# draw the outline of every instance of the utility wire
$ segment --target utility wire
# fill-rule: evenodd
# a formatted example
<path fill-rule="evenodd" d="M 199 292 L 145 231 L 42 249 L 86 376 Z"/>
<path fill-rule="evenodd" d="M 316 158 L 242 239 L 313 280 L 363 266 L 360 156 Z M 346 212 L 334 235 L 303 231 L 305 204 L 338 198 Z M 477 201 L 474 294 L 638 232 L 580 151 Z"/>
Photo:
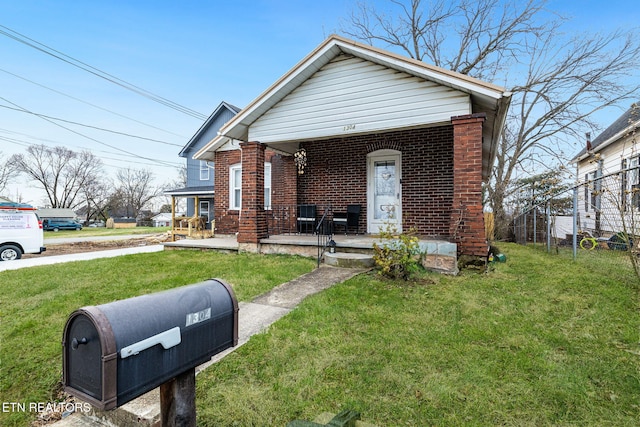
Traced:
<path fill-rule="evenodd" d="M 49 143 L 60 145 L 67 145 L 59 141 L 39 137 L 2 128 L 0 128 L 0 140 L 6 141 L 13 144 L 25 147 L 27 147 Z M 124 154 L 105 150 L 91 149 L 92 152 L 99 153 L 105 153 L 109 155 L 115 155 L 124 156 Z M 27 140 L 9 136 L 3 136 L 1 134 L 16 135 L 42 142 L 36 143 Z M 133 162 L 130 156 L 126 159 L 112 159 L 118 161 L 125 161 L 134 163 L 147 164 L 149 163 Z M 172 166 L 168 167 L 180 167 L 184 165 L 180 162 L 166 162 Z M 86 150 L 88 149 L 80 146 L 74 146 L 82 150 Z M 109 157 L 101 156 L 102 160 Z M 157 166 L 163 166 L 156 163 L 153 164 Z"/>
<path fill-rule="evenodd" d="M 135 119 L 133 118 L 94 104 L 89 102 L 65 93 L 46 86 L 26 78 L 13 73 L 4 69 L 0 68 L 0 71 L 22 80 L 30 83 L 58 94 L 101 110 L 117 116 L 154 129 L 183 138 L 184 136 L 175 133 L 152 125 Z"/>
<path fill-rule="evenodd" d="M 131 158 L 123 159 L 115 158 L 111 157 L 101 156 L 99 160 L 102 160 L 104 165 L 108 167 L 118 168 L 122 168 L 122 166 L 114 165 L 116 164 L 105 163 L 104 160 L 112 160 L 118 162 L 125 162 L 128 164 L 136 164 L 149 166 L 162 167 L 178 168 L 182 166 L 180 163 L 170 164 L 169 163 L 165 164 L 151 163 L 132 160 Z M 0 136 L 0 141 L 4 141 L 25 147 L 33 146 L 38 144 L 31 143 L 26 141 Z"/>
<path fill-rule="evenodd" d="M 162 97 L 112 75 L 74 58 L 39 42 L 0 24 L 0 34 L 4 35 L 10 38 L 69 64 L 135 93 L 180 112 L 201 120 L 205 120 L 207 116 L 203 114 Z"/>
<path fill-rule="evenodd" d="M 135 138 L 167 145 L 179 147 L 184 147 L 181 144 L 171 143 L 146 137 L 138 136 L 126 133 L 108 129 L 85 124 L 80 123 L 46 115 L 29 111 L 22 108 L 11 107 L 4 105 L 0 105 L 0 108 L 4 108 L 29 114 L 34 115 L 38 117 L 66 123 L 111 133 L 129 137 Z"/>
<path fill-rule="evenodd" d="M 40 116 L 10 101 L 5 98 L 0 96 L 0 100 L 2 100 L 26 112 L 34 115 L 54 125 L 64 129 L 70 132 L 88 139 L 99 144 L 103 145 L 122 153 L 128 154 L 134 157 L 158 163 L 167 166 L 171 166 L 171 163 L 162 160 L 149 158 L 124 150 L 109 144 L 105 143 L 94 138 L 90 137 L 58 123 L 45 117 Z"/>

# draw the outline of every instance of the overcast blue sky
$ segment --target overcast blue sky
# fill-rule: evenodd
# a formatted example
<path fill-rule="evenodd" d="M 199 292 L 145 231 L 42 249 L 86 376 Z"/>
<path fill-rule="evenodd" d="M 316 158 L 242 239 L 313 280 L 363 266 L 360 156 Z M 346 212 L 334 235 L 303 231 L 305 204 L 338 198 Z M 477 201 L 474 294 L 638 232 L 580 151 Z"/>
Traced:
<path fill-rule="evenodd" d="M 347 18 L 357 2 L 346 0 L 301 1 L 120 1 L 29 1 L 0 0 L 0 25 L 127 82 L 207 116 L 223 100 L 243 108 L 331 34 L 337 32 L 340 20 Z M 159 184 L 175 177 L 175 168 L 184 162 L 177 154 L 203 121 L 149 100 L 0 33 L 0 150 L 4 157 L 24 150 L 30 144 L 64 145 L 74 150 L 90 149 L 103 158 L 111 173 L 117 167 L 150 168 L 155 172 Z M 572 18 L 571 26 L 577 30 L 610 31 L 617 27 L 630 28 L 640 23 L 638 8 L 629 6 L 629 1 L 552 1 L 549 7 Z M 154 140 L 150 141 L 60 122 L 66 129 L 14 108 Z M 41 196 L 23 183 L 20 192 L 24 200 L 39 205 Z M 602 125 L 616 118 L 620 110 L 602 114 Z M 14 187 L 8 195 L 14 199 L 18 190 Z M 386 4 L 382 0 L 367 3 Z"/>

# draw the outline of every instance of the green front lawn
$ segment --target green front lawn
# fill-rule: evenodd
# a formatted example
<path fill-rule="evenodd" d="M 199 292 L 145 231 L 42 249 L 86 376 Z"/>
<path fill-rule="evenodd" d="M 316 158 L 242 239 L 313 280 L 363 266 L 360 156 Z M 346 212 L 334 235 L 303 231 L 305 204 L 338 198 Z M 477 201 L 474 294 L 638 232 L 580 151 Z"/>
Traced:
<path fill-rule="evenodd" d="M 508 260 L 487 274 L 467 273 L 457 277 L 428 274 L 413 282 L 387 281 L 372 273 L 363 274 L 304 301 L 298 308 L 197 377 L 198 426 L 283 426 L 292 419 L 312 419 L 322 412 L 337 412 L 347 408 L 361 412 L 362 419 L 380 426 L 483 425 L 637 425 L 640 415 L 640 321 L 638 299 L 639 286 L 625 258 L 603 251 L 582 256 L 575 264 L 569 254 L 557 256 L 515 245 L 502 245 Z M 313 268 L 314 260 L 282 256 L 228 255 L 205 252 L 166 252 L 1 272 L 0 321 L 0 402 L 42 402 L 53 397 L 61 376 L 61 335 L 66 317 L 76 308 L 219 277 L 233 284 L 239 300 L 246 300 Z M 3 413 L 2 425 L 26 425 L 28 418 L 25 414 Z"/>
<path fill-rule="evenodd" d="M 573 263 L 569 256 L 556 256 L 514 245 L 503 245 L 509 261 L 488 274 L 466 274 L 459 277 L 428 275 L 420 282 L 409 283 L 384 281 L 374 274 L 361 275 L 306 300 L 297 310 L 197 377 L 198 426 L 283 426 L 292 419 L 311 420 L 321 413 L 351 409 L 362 413 L 362 419 L 380 426 L 470 426 L 504 425 L 637 426 L 640 419 L 640 365 L 638 285 L 623 257 L 595 257 Z"/>
<path fill-rule="evenodd" d="M 104 227 L 98 227 L 94 228 L 90 227 L 85 227 L 81 230 L 60 230 L 56 232 L 52 231 L 44 231 L 45 244 L 47 239 L 58 238 L 80 237 L 95 236 L 115 236 L 128 235 L 151 234 L 156 234 L 165 233 L 171 228 L 167 227 L 141 227 L 112 229 Z"/>
<path fill-rule="evenodd" d="M 133 255 L 0 272 L 0 404 L 5 403 L 4 409 L 13 403 L 47 402 L 55 397 L 61 378 L 62 331 L 68 315 L 78 308 L 89 305 L 96 305 L 130 297 L 203 281 L 210 278 L 220 278 L 231 284 L 239 301 L 250 300 L 276 286 L 312 270 L 316 264 L 313 259 L 299 257 L 240 254 L 231 255 L 214 252 L 189 251 L 185 250 Z M 9 411 L 4 412 L 0 405 L 0 425 L 25 426 L 34 414 Z"/>

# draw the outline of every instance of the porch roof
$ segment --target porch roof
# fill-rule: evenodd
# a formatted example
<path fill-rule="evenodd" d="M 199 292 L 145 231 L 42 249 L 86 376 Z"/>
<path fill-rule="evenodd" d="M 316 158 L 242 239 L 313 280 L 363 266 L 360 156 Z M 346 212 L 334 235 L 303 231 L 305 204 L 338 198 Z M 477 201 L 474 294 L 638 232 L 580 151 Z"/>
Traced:
<path fill-rule="evenodd" d="M 511 94 L 501 87 L 458 73 L 447 70 L 335 35 L 332 35 L 221 128 L 217 136 L 196 153 L 192 158 L 200 160 L 213 160 L 215 152 L 226 144 L 236 141 L 247 141 L 249 129 L 257 120 L 300 86 L 315 73 L 339 55 L 345 54 L 350 55 L 465 93 L 470 96 L 473 113 L 485 113 L 487 118 L 484 126 L 483 159 L 483 176 L 486 176 L 495 156 L 497 141 L 505 120 Z M 280 151 L 295 151 L 297 144 L 287 146 L 279 146 Z"/>
<path fill-rule="evenodd" d="M 166 195 L 180 197 L 212 197 L 216 194 L 213 186 L 209 185 L 210 186 L 187 187 L 176 189 L 168 190 L 163 193 Z"/>

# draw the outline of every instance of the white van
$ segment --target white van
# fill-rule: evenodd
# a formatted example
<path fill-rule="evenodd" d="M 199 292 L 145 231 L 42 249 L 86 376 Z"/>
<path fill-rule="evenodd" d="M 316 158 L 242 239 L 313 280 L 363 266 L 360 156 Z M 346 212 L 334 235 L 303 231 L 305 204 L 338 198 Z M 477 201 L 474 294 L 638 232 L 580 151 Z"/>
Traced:
<path fill-rule="evenodd" d="M 43 239 L 43 226 L 33 207 L 27 205 L 15 204 L 0 204 L 0 261 L 16 260 L 21 258 L 23 254 L 28 253 L 39 254 L 46 250 Z"/>

